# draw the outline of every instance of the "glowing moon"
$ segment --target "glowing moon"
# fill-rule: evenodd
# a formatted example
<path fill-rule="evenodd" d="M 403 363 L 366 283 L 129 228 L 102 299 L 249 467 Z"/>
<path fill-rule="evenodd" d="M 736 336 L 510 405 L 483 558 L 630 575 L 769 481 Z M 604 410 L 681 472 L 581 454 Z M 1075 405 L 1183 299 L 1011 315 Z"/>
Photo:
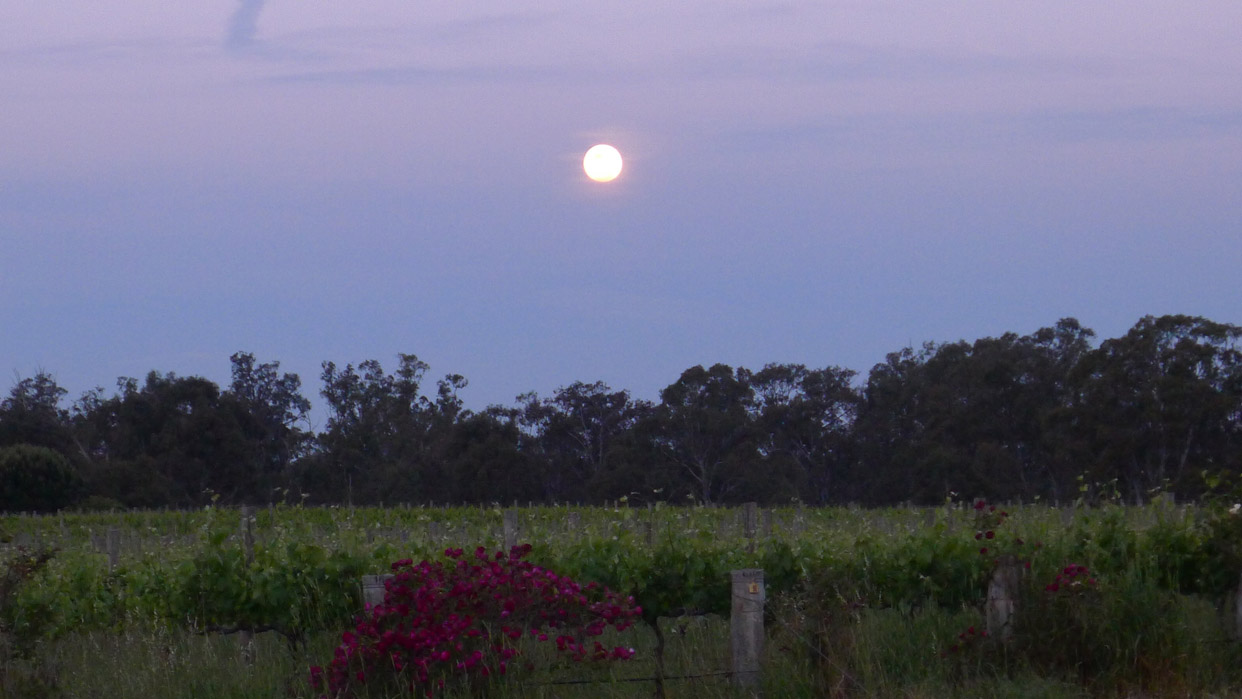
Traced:
<path fill-rule="evenodd" d="M 621 172 L 623 165 L 622 157 L 617 149 L 610 145 L 604 144 L 599 144 L 590 148 L 586 153 L 583 160 L 583 168 L 589 178 L 598 182 L 608 182 L 614 180 Z"/>

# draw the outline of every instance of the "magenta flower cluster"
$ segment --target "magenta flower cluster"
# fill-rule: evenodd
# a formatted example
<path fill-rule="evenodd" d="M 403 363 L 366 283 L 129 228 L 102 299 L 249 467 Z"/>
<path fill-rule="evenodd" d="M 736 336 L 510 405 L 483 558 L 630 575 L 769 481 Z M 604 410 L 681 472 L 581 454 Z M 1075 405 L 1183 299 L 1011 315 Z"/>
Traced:
<path fill-rule="evenodd" d="M 984 542 L 993 540 L 996 535 L 995 529 L 1005 522 L 1009 515 L 1007 511 L 999 511 L 995 505 L 990 505 L 983 500 L 978 500 L 974 503 L 976 532 L 974 537 L 976 541 Z M 991 550 L 988 546 L 984 546 L 979 549 L 980 555 L 987 556 Z"/>
<path fill-rule="evenodd" d="M 1077 564 L 1070 564 L 1057 574 L 1053 582 L 1044 587 L 1046 591 L 1052 593 L 1090 589 L 1094 589 L 1096 585 L 1096 579 L 1090 576 L 1089 570 L 1085 565 Z"/>
<path fill-rule="evenodd" d="M 584 585 L 522 559 L 532 547 L 524 545 L 491 555 L 481 546 L 468 558 L 462 549 L 445 549 L 445 561 L 415 563 L 409 558 L 392 563 L 393 577 L 386 581 L 384 603 L 368 607 L 352 632 L 345 632 L 328 667 L 311 667 L 311 683 L 332 698 L 347 696 L 355 683 L 400 687 L 430 698 L 442 689 L 489 682 L 509 672 L 518 653 L 517 642 L 526 636 L 540 642 L 554 641 L 558 651 L 573 661 L 630 659 L 634 649 L 623 647 L 608 648 L 595 639 L 609 627 L 623 631 L 640 619 L 641 607 L 594 582 Z"/>
<path fill-rule="evenodd" d="M 958 634 L 957 641 L 948 647 L 946 651 L 941 652 L 941 657 L 946 657 L 947 655 L 965 651 L 972 647 L 982 640 L 988 638 L 988 632 L 984 629 L 976 630 L 976 627 L 970 626 L 969 628 Z"/>

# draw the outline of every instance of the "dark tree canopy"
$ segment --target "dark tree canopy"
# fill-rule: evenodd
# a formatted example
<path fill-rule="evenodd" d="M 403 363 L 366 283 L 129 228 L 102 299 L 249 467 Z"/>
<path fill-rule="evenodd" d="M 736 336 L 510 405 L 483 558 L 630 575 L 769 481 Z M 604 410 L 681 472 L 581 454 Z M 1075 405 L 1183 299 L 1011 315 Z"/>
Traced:
<path fill-rule="evenodd" d="M 1139 502 L 1163 488 L 1191 498 L 1203 492 L 1203 473 L 1242 472 L 1242 328 L 1192 316 L 1143 317 L 1125 335 L 1095 344 L 1095 334 L 1070 317 L 1030 333 L 908 347 L 889 354 L 863 377 L 841 367 L 770 363 L 757 370 L 720 364 L 687 368 L 650 403 L 601 382 L 576 381 L 542 397 L 532 392 L 518 396 L 515 405 L 469 411 L 458 394 L 469 384 L 462 375 L 448 374 L 426 390 L 428 366 L 413 354 L 401 354 L 391 374 L 376 359 L 343 366 L 324 361 L 320 391 L 327 424 L 314 433 L 300 378 L 243 351 L 231 355 L 231 383 L 224 389 L 204 378 L 151 371 L 143 380 L 121 377 L 113 394 L 93 388 L 64 409 L 65 392 L 47 371 L 17 380 L 0 405 L 0 447 L 8 460 L 3 508 L 54 509 L 83 499 L 146 507 L 277 501 L 341 503 L 657 500 L 714 503 L 941 503 L 946 496 L 1065 502 L 1093 492 L 1094 483 Z"/>
<path fill-rule="evenodd" d="M 52 375 L 41 370 L 35 376 L 18 380 L 11 390 L 8 397 L 0 401 L 0 446 L 10 446 L 22 444 L 41 446 L 64 452 L 71 449 L 73 437 L 68 427 L 68 413 L 59 406 L 67 391 L 59 386 Z"/>
<path fill-rule="evenodd" d="M 0 511 L 50 512 L 68 506 L 80 495 L 81 482 L 78 474 L 63 455 L 47 447 L 24 445 L 0 447 Z"/>

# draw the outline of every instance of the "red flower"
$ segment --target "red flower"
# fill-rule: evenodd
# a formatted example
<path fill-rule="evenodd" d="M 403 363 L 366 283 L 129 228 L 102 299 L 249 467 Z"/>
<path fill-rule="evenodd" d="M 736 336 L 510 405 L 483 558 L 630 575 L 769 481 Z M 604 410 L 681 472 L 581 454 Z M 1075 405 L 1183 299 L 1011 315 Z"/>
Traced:
<path fill-rule="evenodd" d="M 593 582 L 584 588 L 571 579 L 521 559 L 531 550 L 530 545 L 513 546 L 508 556 L 492 555 L 479 546 L 472 561 L 461 560 L 463 549 L 448 548 L 443 551 L 450 563 L 424 561 L 415 566 L 406 558 L 392 565 L 396 575 L 386 584 L 385 603 L 371 607 L 358 621 L 355 630 L 343 634 L 328 670 L 318 666 L 311 668 L 311 679 L 333 696 L 349 694 L 349 684 L 394 673 L 420 696 L 444 687 L 446 680 L 506 673 L 506 663 L 518 653 L 510 644 L 524 635 L 525 628 L 539 640 L 549 639 L 549 629 L 565 629 L 557 638 L 557 649 L 575 660 L 625 660 L 633 656 L 633 649 L 605 647 L 597 641 L 591 653 L 573 638 L 601 635 L 608 626 L 624 631 L 642 614 L 631 598 L 623 598 Z M 494 667 L 486 662 L 486 653 L 499 657 Z M 505 624 L 498 623 L 503 618 L 513 619 Z"/>

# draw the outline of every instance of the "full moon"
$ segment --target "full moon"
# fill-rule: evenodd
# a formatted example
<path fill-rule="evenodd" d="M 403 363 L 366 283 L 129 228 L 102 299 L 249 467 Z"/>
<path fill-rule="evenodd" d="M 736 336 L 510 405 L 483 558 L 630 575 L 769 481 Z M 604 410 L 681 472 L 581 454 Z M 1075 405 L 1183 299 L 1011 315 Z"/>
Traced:
<path fill-rule="evenodd" d="M 599 144 L 590 148 L 586 153 L 583 160 L 583 168 L 589 178 L 598 182 L 608 182 L 614 180 L 621 172 L 623 165 L 622 157 L 617 149 L 610 145 L 604 144 Z"/>

